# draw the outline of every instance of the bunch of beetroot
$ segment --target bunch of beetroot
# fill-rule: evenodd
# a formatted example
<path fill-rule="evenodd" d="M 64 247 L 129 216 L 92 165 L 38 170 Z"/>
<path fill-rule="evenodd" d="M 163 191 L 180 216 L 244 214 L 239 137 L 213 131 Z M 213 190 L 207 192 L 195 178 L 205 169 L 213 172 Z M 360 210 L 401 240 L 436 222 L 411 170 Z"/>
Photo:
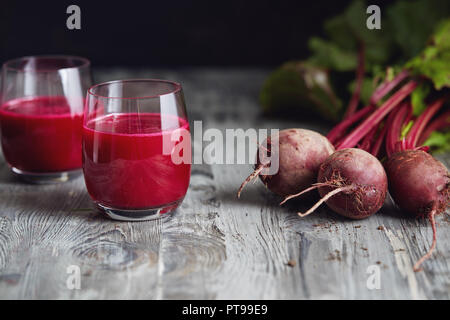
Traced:
<path fill-rule="evenodd" d="M 418 271 L 422 262 L 429 258 L 436 245 L 436 236 L 435 215 L 445 212 L 450 204 L 450 175 L 446 167 L 427 152 L 429 148 L 422 145 L 433 131 L 449 129 L 450 123 L 450 113 L 442 109 L 450 99 L 447 90 L 436 91 L 428 97 L 429 102 L 425 110 L 418 116 L 414 115 L 410 95 L 420 83 L 428 80 L 418 77 L 410 76 L 407 71 L 403 71 L 393 80 L 382 85 L 380 89 L 375 92 L 374 97 L 387 88 L 392 89 L 384 93 L 394 92 L 379 108 L 373 103 L 350 116 L 328 134 L 328 138 L 335 145 L 336 149 L 348 148 L 356 146 L 383 160 L 389 183 L 389 191 L 399 208 L 415 217 L 425 217 L 430 220 L 433 231 L 433 240 L 431 248 L 414 266 L 414 270 Z M 342 131 L 336 128 L 345 126 Z"/>
<path fill-rule="evenodd" d="M 360 89 L 364 67 L 364 59 L 360 59 L 360 65 L 357 71 L 357 85 L 342 122 L 335 126 L 326 137 L 309 130 L 299 129 L 289 129 L 281 131 L 276 139 L 279 144 L 279 172 L 274 175 L 266 175 L 264 169 L 271 164 L 265 159 L 259 159 L 254 172 L 242 183 L 237 196 L 248 182 L 259 176 L 268 189 L 285 198 L 281 204 L 293 198 L 302 196 L 316 188 L 322 198 L 306 213 L 298 213 L 302 217 L 311 213 L 324 202 L 336 213 L 354 219 L 365 218 L 377 212 L 384 204 L 388 188 L 393 199 L 400 209 L 416 218 L 429 218 L 433 231 L 433 241 L 430 249 L 414 266 L 415 271 L 420 270 L 420 265 L 429 258 L 436 245 L 436 234 L 435 215 L 446 212 L 450 202 L 450 174 L 445 166 L 428 153 L 429 148 L 423 145 L 433 132 L 449 130 L 450 126 L 450 110 L 448 109 L 450 80 L 450 21 L 434 37 L 432 42 L 422 55 L 409 62 L 404 69 L 391 79 L 387 79 L 374 90 L 369 105 L 358 110 Z M 433 86 L 423 98 L 426 107 L 419 111 L 412 96 L 423 86 Z M 275 137 L 269 137 L 267 144 L 270 153 L 270 140 Z M 440 68 L 432 72 L 436 64 Z"/>

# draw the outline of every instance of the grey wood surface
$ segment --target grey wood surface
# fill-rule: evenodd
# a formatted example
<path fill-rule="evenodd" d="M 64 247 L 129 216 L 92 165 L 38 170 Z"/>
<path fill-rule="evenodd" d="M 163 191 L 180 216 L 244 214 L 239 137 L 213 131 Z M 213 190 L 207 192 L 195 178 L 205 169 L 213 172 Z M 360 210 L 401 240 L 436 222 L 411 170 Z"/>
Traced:
<path fill-rule="evenodd" d="M 407 218 L 388 200 L 380 212 L 366 220 L 352 221 L 333 214 L 324 206 L 311 216 L 301 219 L 296 214 L 297 210 L 306 208 L 307 204 L 298 201 L 281 208 L 278 204 L 280 199 L 268 192 L 259 181 L 244 190 L 241 200 L 237 200 L 235 194 L 241 182 L 251 171 L 251 165 L 193 165 L 190 189 L 183 204 L 173 216 L 165 220 L 129 223 L 109 220 L 93 209 L 82 177 L 64 184 L 39 186 L 22 183 L 10 174 L 8 166 L 1 157 L 0 162 L 0 299 L 291 299 L 448 299 L 450 295 L 450 227 L 447 213 L 438 218 L 438 245 L 432 260 L 425 263 L 423 272 L 414 273 L 411 266 L 429 247 L 433 235 L 428 222 Z M 274 128 L 303 127 L 325 132 L 328 128 L 300 119 L 285 121 L 264 118 L 260 114 L 257 98 L 260 87 L 268 72 L 264 70 L 228 70 L 192 69 L 175 71 L 153 70 L 130 71 L 118 69 L 114 70 L 97 70 L 94 74 L 96 82 L 126 78 L 153 77 L 180 81 L 184 88 L 190 120 L 202 120 L 204 128 Z M 72 265 L 80 266 L 81 274 L 81 288 L 72 290 L 67 287 L 67 268 Z M 369 289 L 367 283 L 369 266 L 378 266 L 380 271 L 380 289 Z M 449 157 L 445 155 L 442 159 L 449 167 Z"/>

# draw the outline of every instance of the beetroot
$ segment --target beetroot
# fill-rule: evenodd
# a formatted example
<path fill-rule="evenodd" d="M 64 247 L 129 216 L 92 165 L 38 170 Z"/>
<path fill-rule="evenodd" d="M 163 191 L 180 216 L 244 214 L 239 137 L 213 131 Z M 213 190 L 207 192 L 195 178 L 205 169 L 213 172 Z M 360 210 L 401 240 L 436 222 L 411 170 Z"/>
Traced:
<path fill-rule="evenodd" d="M 449 174 L 445 166 L 422 150 L 428 150 L 428 146 L 422 146 L 418 143 L 424 140 L 424 135 L 430 135 L 430 128 L 433 130 L 448 125 L 446 118 L 439 117 L 429 125 L 431 120 L 443 106 L 447 98 L 445 95 L 433 100 L 427 107 L 414 121 L 406 136 L 402 136 L 401 129 L 409 120 L 413 108 L 408 103 L 389 116 L 390 120 L 386 143 L 386 152 L 389 159 L 386 164 L 389 182 L 389 188 L 395 202 L 400 208 L 416 217 L 427 217 L 430 221 L 433 232 L 433 239 L 432 244 L 428 252 L 418 260 L 414 266 L 414 271 L 419 271 L 422 263 L 430 257 L 436 246 L 436 232 L 435 215 L 444 212 L 449 204 Z"/>
<path fill-rule="evenodd" d="M 395 153 L 390 157 L 385 166 L 388 175 L 390 192 L 396 204 L 403 210 L 416 217 L 427 217 L 430 221 L 433 231 L 433 238 L 432 245 L 428 252 L 414 265 L 414 271 L 419 271 L 422 263 L 430 257 L 436 245 L 436 236 L 435 215 L 444 212 L 449 205 L 450 195 L 450 176 L 448 171 L 443 164 L 424 151 L 418 150 L 408 150 Z"/>
<path fill-rule="evenodd" d="M 326 137 L 313 131 L 304 129 L 286 129 L 279 132 L 278 137 L 269 137 L 267 141 L 267 146 L 268 152 L 271 152 L 271 143 L 278 139 L 279 147 L 278 151 L 279 155 L 279 169 L 277 173 L 273 175 L 264 175 L 264 169 L 270 166 L 270 162 L 265 159 L 258 158 L 257 164 L 254 171 L 242 184 L 238 191 L 238 197 L 246 184 L 258 176 L 269 190 L 281 196 L 292 194 L 310 186 L 315 182 L 320 165 L 328 156 L 334 152 L 334 148 Z M 274 154 L 270 154 L 272 159 Z"/>
<path fill-rule="evenodd" d="M 389 190 L 398 206 L 405 211 L 416 217 L 426 217 L 430 220 L 433 231 L 433 241 L 430 249 L 414 266 L 414 270 L 418 271 L 421 264 L 430 257 L 436 245 L 436 236 L 435 215 L 445 211 L 449 205 L 449 174 L 444 165 L 426 153 L 430 148 L 430 143 L 424 145 L 433 132 L 447 130 L 450 126 L 450 110 L 440 112 L 441 108 L 449 101 L 448 84 L 442 85 L 430 74 L 422 73 L 426 69 L 418 66 L 425 61 L 408 64 L 411 70 L 403 70 L 392 79 L 389 75 L 384 82 L 373 92 L 369 105 L 358 111 L 357 102 L 350 104 L 347 113 L 351 114 L 332 129 L 327 136 L 337 150 L 346 148 L 359 147 L 382 159 L 387 159 L 386 167 L 389 183 Z M 422 89 L 428 87 L 434 87 L 424 94 L 414 95 Z M 439 148 L 446 148 L 445 140 L 433 145 Z M 420 99 L 425 108 L 418 107 L 417 98 L 422 95 Z M 353 97 L 358 98 L 360 87 L 356 87 Z M 428 48 L 435 53 L 434 41 L 431 41 L 432 45 Z M 337 194 L 344 192 L 338 188 L 334 190 Z M 335 193 L 331 193 L 327 196 L 332 197 Z M 449 31 L 443 29 L 442 33 Z M 380 101 L 381 105 L 377 107 Z"/>
<path fill-rule="evenodd" d="M 365 218 L 375 213 L 381 208 L 384 203 L 387 191 L 387 178 L 383 167 L 379 161 L 369 153 L 360 149 L 348 148 L 337 151 L 327 158 L 320 167 L 318 178 L 318 182 L 314 186 L 294 195 L 287 197 L 282 203 L 294 197 L 298 196 L 317 187 L 321 196 L 321 200 L 305 213 L 298 213 L 302 217 L 311 213 L 324 202 L 334 211 L 344 216 L 354 219 L 360 219 Z"/>

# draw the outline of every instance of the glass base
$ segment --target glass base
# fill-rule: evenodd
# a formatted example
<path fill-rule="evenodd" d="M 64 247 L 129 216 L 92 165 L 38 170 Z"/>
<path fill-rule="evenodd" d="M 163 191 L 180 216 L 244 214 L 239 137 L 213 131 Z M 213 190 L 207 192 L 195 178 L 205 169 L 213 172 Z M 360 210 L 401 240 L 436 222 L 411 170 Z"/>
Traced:
<path fill-rule="evenodd" d="M 46 184 L 63 183 L 78 177 L 82 174 L 82 168 L 63 172 L 38 173 L 34 173 L 28 172 L 18 169 L 14 167 L 11 167 L 12 172 L 21 179 L 27 182 L 37 184 Z"/>
<path fill-rule="evenodd" d="M 109 217 L 115 220 L 126 221 L 139 221 L 154 220 L 170 216 L 173 211 L 180 205 L 183 199 L 167 204 L 158 207 L 154 207 L 143 209 L 117 209 L 105 206 L 101 204 L 97 203 L 96 204 L 99 210 L 106 214 Z"/>

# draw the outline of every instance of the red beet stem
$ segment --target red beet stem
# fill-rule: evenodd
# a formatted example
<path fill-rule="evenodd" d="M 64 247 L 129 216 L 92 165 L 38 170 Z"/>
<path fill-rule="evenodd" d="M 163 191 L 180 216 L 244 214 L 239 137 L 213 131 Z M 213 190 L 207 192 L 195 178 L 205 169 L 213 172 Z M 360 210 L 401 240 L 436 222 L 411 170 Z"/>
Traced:
<path fill-rule="evenodd" d="M 430 148 L 429 146 L 419 146 L 421 147 L 417 147 L 413 150 L 420 150 L 425 152 L 428 153 Z"/>
<path fill-rule="evenodd" d="M 393 80 L 382 83 L 375 91 L 372 95 L 370 102 L 371 104 L 375 105 L 396 86 L 409 76 L 409 72 L 406 70 L 402 70 Z"/>
<path fill-rule="evenodd" d="M 337 149 L 351 148 L 355 146 L 373 127 L 378 125 L 386 115 L 399 105 L 399 103 L 411 93 L 417 86 L 417 81 L 411 80 L 390 97 L 383 105 L 374 112 L 361 124 L 350 133 L 339 145 Z"/>
<path fill-rule="evenodd" d="M 375 106 L 369 105 L 358 111 L 346 119 L 341 122 L 337 125 L 328 133 L 327 137 L 329 141 L 333 144 L 334 144 L 345 134 L 347 129 L 375 110 Z"/>
<path fill-rule="evenodd" d="M 387 120 L 386 125 L 388 129 L 386 136 L 386 152 L 389 158 L 395 151 L 397 142 L 400 138 L 401 130 L 403 125 L 408 117 L 407 115 L 409 110 L 411 110 L 411 106 L 409 102 L 406 102 L 400 106 L 397 110 L 392 111 L 389 115 Z"/>
<path fill-rule="evenodd" d="M 430 258 L 436 246 L 436 224 L 435 219 L 436 211 L 434 208 L 428 215 L 429 220 L 431 224 L 433 232 L 433 237 L 432 244 L 430 248 L 427 253 L 418 260 L 415 264 L 413 268 L 414 271 L 417 272 L 422 270 L 420 267 L 423 262 Z"/>
<path fill-rule="evenodd" d="M 377 133 L 379 128 L 376 126 L 367 134 L 366 134 L 361 143 L 359 146 L 359 148 L 365 151 L 370 152 L 370 150 L 374 141 L 376 134 Z"/>
<path fill-rule="evenodd" d="M 427 108 L 417 119 L 408 134 L 406 138 L 406 147 L 409 149 L 414 149 L 417 145 L 420 136 L 432 117 L 436 114 L 444 103 L 444 99 L 440 98 L 427 107 Z"/>
<path fill-rule="evenodd" d="M 418 145 L 422 145 L 426 141 L 433 131 L 436 131 L 444 129 L 450 127 L 450 110 L 444 113 L 428 125 L 426 129 L 423 132 L 419 139 Z"/>
<path fill-rule="evenodd" d="M 391 81 L 382 83 L 374 92 L 370 100 L 370 104 L 364 108 L 356 112 L 357 101 L 353 111 L 349 111 L 349 109 L 353 109 L 352 104 L 354 100 L 358 101 L 362 84 L 364 72 L 364 53 L 359 50 L 359 63 L 357 73 L 357 86 L 351 100 L 343 121 L 342 121 L 331 130 L 327 136 L 328 139 L 335 147 L 345 134 L 347 129 L 370 113 L 375 109 L 375 105 L 397 85 L 409 76 L 409 72 L 405 70 L 401 72 Z M 358 79 L 362 83 L 358 84 Z M 358 75 L 362 75 L 359 78 Z M 364 48 L 362 48 L 363 52 Z"/>
<path fill-rule="evenodd" d="M 358 66 L 356 72 L 356 86 L 344 116 L 344 119 L 351 117 L 356 111 L 358 104 L 360 100 L 360 94 L 363 81 L 365 72 L 365 47 L 363 42 L 360 41 L 358 51 Z"/>
<path fill-rule="evenodd" d="M 371 149 L 370 152 L 373 156 L 377 157 L 381 148 L 383 142 L 387 132 L 388 127 L 387 127 L 386 123 L 385 123 L 378 136 L 376 140 L 373 144 Z"/>

